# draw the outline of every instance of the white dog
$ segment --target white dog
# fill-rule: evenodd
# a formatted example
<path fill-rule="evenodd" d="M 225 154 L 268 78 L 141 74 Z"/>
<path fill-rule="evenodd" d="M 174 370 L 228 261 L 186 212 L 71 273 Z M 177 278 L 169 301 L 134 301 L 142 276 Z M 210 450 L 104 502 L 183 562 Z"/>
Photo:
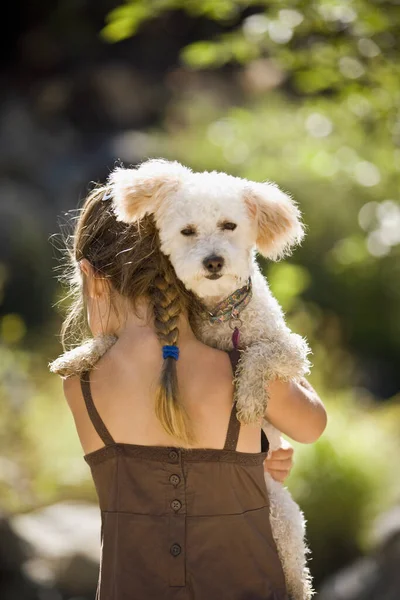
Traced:
<path fill-rule="evenodd" d="M 268 398 L 268 380 L 278 377 L 285 380 L 298 380 L 309 372 L 308 345 L 299 335 L 292 333 L 286 325 L 281 307 L 272 295 L 255 259 L 256 248 L 264 257 L 275 260 L 283 256 L 303 238 L 304 232 L 298 208 L 291 198 L 272 183 L 258 183 L 214 171 L 198 173 L 176 162 L 155 159 L 144 162 L 136 169 L 116 168 L 110 176 L 114 209 L 117 219 L 128 223 L 138 220 L 146 214 L 153 214 L 159 231 L 161 249 L 170 259 L 180 280 L 201 299 L 210 310 L 231 295 L 231 303 L 211 319 L 204 319 L 199 325 L 201 339 L 207 344 L 225 350 L 231 349 L 240 332 L 240 346 L 245 349 L 241 354 L 238 370 L 236 392 L 239 419 L 244 423 L 259 421 L 264 416 Z M 266 472 L 265 477 L 271 504 L 271 525 L 285 574 L 288 592 L 293 600 L 309 600 L 314 593 L 306 560 L 305 525 L 304 515 L 287 490 Z M 270 453 L 281 446 L 281 434 L 263 418 L 262 427 L 270 441 Z M 232 328 L 240 324 L 233 337 Z"/>

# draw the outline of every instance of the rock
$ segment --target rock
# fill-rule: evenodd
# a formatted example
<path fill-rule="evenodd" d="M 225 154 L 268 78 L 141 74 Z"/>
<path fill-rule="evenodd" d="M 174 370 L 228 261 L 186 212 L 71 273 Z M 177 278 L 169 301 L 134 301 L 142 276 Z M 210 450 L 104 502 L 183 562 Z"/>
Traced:
<path fill-rule="evenodd" d="M 319 591 L 318 600 L 399 600 L 400 594 L 400 507 L 395 507 L 376 521 L 374 526 L 373 539 L 375 543 L 375 551 L 370 555 L 359 559 L 347 568 L 340 571 L 332 577 L 328 578 Z"/>
<path fill-rule="evenodd" d="M 43 595 L 39 594 L 49 592 L 52 590 L 47 588 L 42 588 L 32 581 L 24 571 L 23 567 L 25 563 L 32 555 L 29 546 L 16 533 L 7 519 L 3 515 L 0 519 L 0 596 L 1 600 L 61 600 L 59 596 Z"/>
<path fill-rule="evenodd" d="M 62 502 L 27 514 L 13 516 L 12 521 L 12 528 L 24 542 L 29 545 L 31 552 L 24 565 L 24 570 L 31 579 L 39 584 L 55 588 L 67 597 L 93 598 L 96 590 L 99 569 L 101 520 L 98 506 L 82 502 Z"/>

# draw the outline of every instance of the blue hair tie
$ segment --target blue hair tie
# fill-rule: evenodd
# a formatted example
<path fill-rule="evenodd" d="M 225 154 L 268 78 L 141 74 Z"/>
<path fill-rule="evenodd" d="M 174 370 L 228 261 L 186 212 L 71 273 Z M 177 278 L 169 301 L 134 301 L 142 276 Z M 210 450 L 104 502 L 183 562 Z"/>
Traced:
<path fill-rule="evenodd" d="M 171 357 L 175 359 L 176 360 L 178 360 L 179 356 L 179 350 L 178 346 L 174 345 L 165 345 L 162 347 L 163 355 L 163 359 L 165 359 Z"/>

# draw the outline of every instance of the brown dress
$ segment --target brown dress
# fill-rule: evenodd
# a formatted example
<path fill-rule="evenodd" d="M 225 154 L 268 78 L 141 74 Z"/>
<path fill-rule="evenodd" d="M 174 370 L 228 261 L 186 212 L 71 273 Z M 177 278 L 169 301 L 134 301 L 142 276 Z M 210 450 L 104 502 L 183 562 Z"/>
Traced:
<path fill-rule="evenodd" d="M 96 409 L 90 390 L 90 370 L 80 375 L 82 391 L 90 418 L 105 446 L 84 456 L 91 469 L 99 500 L 101 515 L 101 558 L 96 600 L 290 600 L 286 590 L 284 575 L 270 527 L 268 494 L 264 478 L 263 462 L 268 454 L 268 440 L 262 431 L 262 451 L 254 453 L 236 451 L 240 428 L 236 413 L 236 401 L 232 408 L 224 449 L 197 448 L 189 449 L 172 446 L 152 446 L 115 442 Z M 237 353 L 229 353 L 234 368 L 237 362 Z"/>

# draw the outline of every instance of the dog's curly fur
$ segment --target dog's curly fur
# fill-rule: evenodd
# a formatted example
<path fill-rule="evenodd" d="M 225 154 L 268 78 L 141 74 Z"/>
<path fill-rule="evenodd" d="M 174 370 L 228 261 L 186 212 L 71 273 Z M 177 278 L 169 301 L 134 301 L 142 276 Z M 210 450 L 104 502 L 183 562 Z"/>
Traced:
<path fill-rule="evenodd" d="M 64 377 L 80 374 L 85 371 L 93 368 L 99 360 L 118 339 L 115 335 L 100 335 L 93 338 L 89 338 L 86 342 L 62 354 L 56 359 L 49 364 L 50 371 Z"/>

